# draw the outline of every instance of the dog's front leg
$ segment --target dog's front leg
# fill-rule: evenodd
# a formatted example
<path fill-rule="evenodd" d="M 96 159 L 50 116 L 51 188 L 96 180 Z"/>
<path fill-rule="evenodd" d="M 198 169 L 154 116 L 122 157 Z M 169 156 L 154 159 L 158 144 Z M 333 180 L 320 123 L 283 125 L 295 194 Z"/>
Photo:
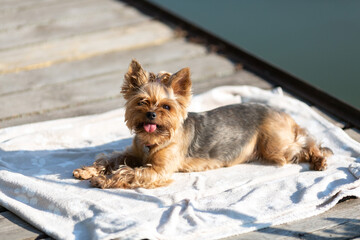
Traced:
<path fill-rule="evenodd" d="M 122 152 L 114 152 L 108 155 L 104 154 L 99 154 L 96 158 L 95 162 L 90 166 L 85 166 L 81 168 L 76 169 L 73 171 L 73 175 L 75 178 L 84 180 L 93 178 L 94 177 L 102 175 L 111 174 L 114 170 L 119 168 L 119 166 L 126 165 L 134 167 L 140 165 L 140 160 L 139 160 L 131 154 L 131 148 Z"/>
<path fill-rule="evenodd" d="M 91 178 L 91 182 L 92 186 L 102 188 L 124 188 L 131 189 L 140 187 L 147 188 L 153 188 L 167 185 L 171 182 L 170 175 L 172 174 L 161 174 L 156 171 L 152 166 L 148 166 L 136 168 L 131 168 L 127 166 L 121 166 L 116 172 L 110 175 L 100 175 L 96 177 Z"/>
<path fill-rule="evenodd" d="M 176 156 L 172 154 L 167 151 L 161 151 L 149 156 L 148 164 L 143 165 L 145 166 L 137 167 L 133 168 L 125 165 L 118 167 L 120 168 L 109 175 L 100 175 L 92 178 L 91 181 L 92 186 L 102 188 L 129 188 L 131 189 L 140 187 L 145 188 L 153 188 L 167 185 L 172 182 L 171 176 L 178 168 L 178 160 Z"/>

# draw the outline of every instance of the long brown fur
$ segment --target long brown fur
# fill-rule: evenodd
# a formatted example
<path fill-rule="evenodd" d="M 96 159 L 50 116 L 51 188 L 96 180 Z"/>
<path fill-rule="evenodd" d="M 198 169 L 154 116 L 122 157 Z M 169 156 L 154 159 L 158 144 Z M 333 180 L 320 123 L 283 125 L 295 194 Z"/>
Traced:
<path fill-rule="evenodd" d="M 115 152 L 110 155 L 100 154 L 93 165 L 76 169 L 73 172 L 74 177 L 80 179 L 90 179 L 92 186 L 103 188 L 153 188 L 167 185 L 172 182 L 171 177 L 174 172 L 184 172 L 203 171 L 247 162 L 258 159 L 280 165 L 292 163 L 308 162 L 313 170 L 326 170 L 326 158 L 332 154 L 331 150 L 317 144 L 313 138 L 288 115 L 260 105 L 236 106 L 230 106 L 202 114 L 190 114 L 186 111 L 191 99 L 191 82 L 189 69 L 185 68 L 174 74 L 163 72 L 156 75 L 145 71 L 137 61 L 133 60 L 128 69 L 121 92 L 126 100 L 125 122 L 129 129 L 135 133 L 132 146 L 122 152 Z M 244 126 L 238 126 L 243 129 L 241 133 L 234 132 L 229 125 L 230 131 L 223 136 L 213 136 L 219 128 L 206 125 L 207 121 L 216 117 L 232 124 L 245 116 L 252 116 L 259 120 L 242 119 Z M 234 150 L 226 153 L 216 148 L 217 144 L 223 143 L 228 140 L 228 146 Z M 233 134 L 240 142 L 225 139 Z M 232 113 L 239 112 L 240 116 Z M 204 151 L 207 147 L 210 151 Z"/>

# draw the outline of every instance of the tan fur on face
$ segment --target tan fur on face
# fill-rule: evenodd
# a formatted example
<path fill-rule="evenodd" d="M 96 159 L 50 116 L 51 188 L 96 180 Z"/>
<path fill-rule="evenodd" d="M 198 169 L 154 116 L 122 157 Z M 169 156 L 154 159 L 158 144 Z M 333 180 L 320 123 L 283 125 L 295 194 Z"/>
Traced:
<path fill-rule="evenodd" d="M 159 73 L 156 78 L 154 73 L 148 73 L 142 69 L 140 64 L 133 60 L 126 75 L 122 89 L 122 93 L 127 101 L 126 105 L 125 120 L 128 128 L 132 130 L 145 145 L 158 145 L 163 144 L 171 139 L 179 127 L 187 116 L 186 108 L 189 104 L 191 97 L 191 85 L 189 69 L 185 68 L 172 75 L 166 72 Z M 148 122 L 146 115 L 147 112 L 155 112 L 157 116 L 153 123 L 158 125 L 157 134 L 152 133 L 148 133 L 141 127 L 143 123 Z M 169 106 L 170 110 L 163 109 L 165 105 Z"/>
<path fill-rule="evenodd" d="M 153 82 L 143 85 L 138 91 L 139 93 L 130 98 L 126 104 L 125 120 L 128 128 L 133 130 L 146 145 L 158 145 L 170 140 L 173 136 L 187 115 L 186 109 L 178 102 L 177 96 L 175 96 L 172 89 L 166 87 L 159 83 Z M 146 112 L 155 112 L 157 116 L 153 123 L 158 124 L 157 135 L 153 133 L 148 133 L 141 127 L 143 123 L 148 121 L 146 117 Z M 164 108 L 165 105 L 171 108 L 168 110 Z"/>
<path fill-rule="evenodd" d="M 149 73 L 145 71 L 137 61 L 133 60 L 130 65 L 128 69 L 128 71 L 125 75 L 124 84 L 123 84 L 121 92 L 126 100 L 127 100 L 131 97 L 137 94 L 137 90 L 142 86 L 148 82 L 150 77 Z"/>
<path fill-rule="evenodd" d="M 174 94 L 179 97 L 178 98 L 177 100 L 182 107 L 186 109 L 188 106 L 190 102 L 192 94 L 191 93 L 191 88 L 192 84 L 190 80 L 190 72 L 189 68 L 185 68 L 172 75 L 163 79 L 162 83 L 173 90 Z"/>

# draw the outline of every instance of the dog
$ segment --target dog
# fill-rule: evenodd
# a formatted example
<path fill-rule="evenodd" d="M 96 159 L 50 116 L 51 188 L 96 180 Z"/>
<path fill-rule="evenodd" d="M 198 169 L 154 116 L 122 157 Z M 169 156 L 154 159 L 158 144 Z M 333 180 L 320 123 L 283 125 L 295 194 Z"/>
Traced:
<path fill-rule="evenodd" d="M 76 179 L 90 179 L 92 187 L 107 188 L 154 188 L 168 185 L 172 182 L 171 177 L 174 172 L 194 172 L 226 167 L 257 160 L 280 165 L 295 163 L 308 162 L 311 169 L 319 171 L 326 169 L 327 165 L 326 161 L 328 156 L 332 155 L 331 149 L 320 145 L 287 114 L 258 103 L 251 103 L 228 105 L 205 112 L 200 113 L 186 112 L 192 98 L 190 72 L 189 68 L 184 68 L 173 74 L 162 72 L 156 75 L 150 72 L 145 71 L 136 60 L 132 60 L 125 76 L 121 92 L 126 101 L 125 121 L 128 128 L 135 134 L 132 145 L 122 152 L 115 152 L 109 155 L 101 154 L 97 157 L 93 165 L 76 169 L 72 172 Z"/>

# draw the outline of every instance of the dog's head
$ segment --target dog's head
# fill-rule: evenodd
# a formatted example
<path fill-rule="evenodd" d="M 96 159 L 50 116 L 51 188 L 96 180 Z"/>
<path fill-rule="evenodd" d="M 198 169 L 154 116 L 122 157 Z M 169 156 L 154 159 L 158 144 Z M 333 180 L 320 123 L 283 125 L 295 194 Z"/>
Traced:
<path fill-rule="evenodd" d="M 126 104 L 125 121 L 129 129 L 133 131 L 142 142 L 146 145 L 160 145 L 170 140 L 187 117 L 187 108 L 191 99 L 191 84 L 189 68 L 184 68 L 173 74 L 162 72 L 156 75 L 152 73 L 145 71 L 142 67 L 135 59 L 131 61 L 128 71 L 125 75 L 124 83 L 121 92 L 127 101 Z"/>

